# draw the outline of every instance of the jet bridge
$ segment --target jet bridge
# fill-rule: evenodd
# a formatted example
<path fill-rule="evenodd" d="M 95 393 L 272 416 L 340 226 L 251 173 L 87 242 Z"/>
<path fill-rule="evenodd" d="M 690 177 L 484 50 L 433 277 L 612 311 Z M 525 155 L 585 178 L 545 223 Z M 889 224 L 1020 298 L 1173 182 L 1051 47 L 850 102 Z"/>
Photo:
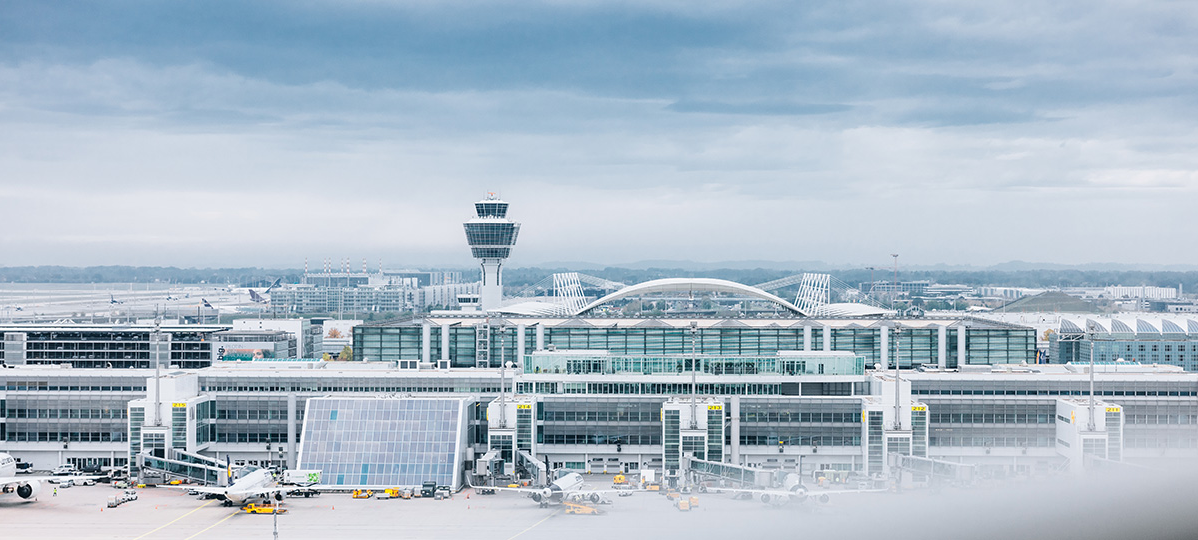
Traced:
<path fill-rule="evenodd" d="M 895 453 L 890 453 L 891 466 L 914 475 L 920 475 L 930 477 L 936 480 L 967 484 L 972 482 L 976 475 L 976 466 L 974 465 Z"/>
<path fill-rule="evenodd" d="M 219 485 L 227 476 L 226 467 L 207 457 L 176 450 L 172 454 L 172 458 L 160 458 L 148 453 L 137 454 L 136 459 L 139 465 L 139 476 L 144 477 L 149 473 L 159 472 L 168 477 L 179 478 L 185 478 L 193 482 L 203 483 L 209 485 Z"/>
<path fill-rule="evenodd" d="M 548 470 L 546 465 L 543 461 L 539 460 L 524 450 L 519 450 L 520 461 L 529 472 L 533 473 L 533 479 L 537 485 L 546 485 L 548 481 Z"/>
<path fill-rule="evenodd" d="M 711 479 L 718 479 L 737 483 L 741 485 L 765 488 L 772 487 L 775 482 L 775 474 L 780 471 L 762 469 L 732 464 L 702 460 L 687 456 L 684 460 L 684 469 L 692 479 L 704 478 Z"/>
<path fill-rule="evenodd" d="M 475 476 L 479 478 L 485 478 L 488 483 L 494 483 L 493 480 L 505 477 L 515 477 L 517 468 L 522 468 L 529 473 L 531 473 L 532 479 L 536 485 L 547 485 L 548 469 L 544 462 L 537 459 L 525 450 L 517 450 L 514 463 L 510 463 L 503 460 L 499 449 L 492 449 L 475 461 Z"/>

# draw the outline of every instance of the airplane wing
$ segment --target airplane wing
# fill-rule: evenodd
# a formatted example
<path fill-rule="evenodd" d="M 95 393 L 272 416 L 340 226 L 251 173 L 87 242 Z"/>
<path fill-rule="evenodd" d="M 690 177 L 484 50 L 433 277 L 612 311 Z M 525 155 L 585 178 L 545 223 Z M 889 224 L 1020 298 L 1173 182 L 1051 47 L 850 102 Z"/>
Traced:
<path fill-rule="evenodd" d="M 529 487 L 517 488 L 494 486 L 468 486 L 475 489 L 486 489 L 530 494 L 535 493 L 541 493 L 545 490 L 542 488 L 533 488 Z"/>
<path fill-rule="evenodd" d="M 6 486 L 12 484 L 20 484 L 34 481 L 41 482 L 55 482 L 69 480 L 81 481 L 84 480 L 93 480 L 101 477 L 97 475 L 78 475 L 40 476 L 20 475 L 22 476 L 0 477 L 0 486 Z"/>
<path fill-rule="evenodd" d="M 721 492 L 740 493 L 747 493 L 757 495 L 765 495 L 784 496 L 799 495 L 800 493 L 782 489 L 762 489 L 732 488 L 714 487 L 709 489 Z M 862 489 L 828 490 L 818 489 L 816 490 L 807 489 L 801 493 L 809 496 L 857 493 L 884 492 L 889 490 L 883 489 Z"/>
<path fill-rule="evenodd" d="M 284 493 L 298 489 L 292 486 L 277 486 L 249 489 L 230 490 L 224 487 L 204 486 L 199 486 L 183 484 L 178 485 L 162 485 L 158 486 L 175 489 L 182 489 L 202 493 L 224 495 L 250 496 L 263 495 L 269 495 L 280 492 Z"/>

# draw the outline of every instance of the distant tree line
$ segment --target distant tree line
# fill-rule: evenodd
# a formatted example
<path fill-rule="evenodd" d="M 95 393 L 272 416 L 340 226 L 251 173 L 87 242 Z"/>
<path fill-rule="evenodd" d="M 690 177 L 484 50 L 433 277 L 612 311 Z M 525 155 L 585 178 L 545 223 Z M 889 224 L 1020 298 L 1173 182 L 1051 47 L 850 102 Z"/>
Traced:
<path fill-rule="evenodd" d="M 900 266 L 898 276 L 899 281 L 927 280 L 935 283 L 980 286 L 990 285 L 1035 288 L 1074 287 L 1101 287 L 1110 285 L 1176 287 L 1180 284 L 1186 293 L 1198 293 L 1198 271 L 1084 270 L 980 270 L 974 271 L 952 270 L 924 270 L 906 271 Z M 801 273 L 796 271 L 757 269 L 735 269 L 693 270 L 654 268 L 643 269 L 610 268 L 587 270 L 582 273 L 628 284 L 670 277 L 699 277 L 723 279 L 753 285 Z M 517 288 L 533 284 L 553 273 L 571 271 L 566 269 L 516 268 L 504 270 L 505 286 Z M 816 273 L 827 273 L 853 286 L 873 280 L 892 280 L 894 275 L 892 270 L 881 267 L 873 271 L 865 269 L 822 271 Z"/>
<path fill-rule="evenodd" d="M 111 266 L 72 267 L 62 266 L 25 266 L 21 267 L 0 267 L 0 283 L 136 283 L 157 282 L 191 284 L 203 282 L 213 284 L 230 284 L 235 286 L 264 287 L 281 277 L 284 283 L 298 283 L 303 271 L 296 269 L 233 268 L 198 268 Z M 976 286 L 989 285 L 1036 288 L 1071 287 L 1098 287 L 1111 285 L 1177 287 L 1180 283 L 1186 292 L 1198 294 L 1198 271 L 1088 270 L 1053 269 L 1031 270 L 904 270 L 899 267 L 899 281 L 927 280 L 938 283 Z M 609 267 L 581 271 L 590 275 L 628 284 L 670 277 L 700 277 L 724 279 L 751 285 L 762 283 L 803 272 L 797 271 L 762 269 L 729 269 L 695 270 L 663 268 L 636 269 Z M 554 273 L 573 271 L 565 268 L 522 267 L 504 269 L 505 286 L 511 290 L 534 284 Z M 871 280 L 891 280 L 894 273 L 884 267 L 872 271 L 865 269 L 835 270 L 827 273 L 853 286 Z M 477 279 L 477 273 L 467 270 L 463 276 L 465 280 Z"/>
<path fill-rule="evenodd" d="M 187 268 L 165 267 L 113 266 L 71 267 L 63 266 L 25 266 L 21 267 L 0 267 L 0 282 L 21 283 L 142 283 L 153 282 L 191 284 L 203 283 L 255 287 L 267 286 L 276 279 L 282 278 L 284 282 L 298 282 L 302 274 L 302 270 L 288 269 L 239 268 Z"/>

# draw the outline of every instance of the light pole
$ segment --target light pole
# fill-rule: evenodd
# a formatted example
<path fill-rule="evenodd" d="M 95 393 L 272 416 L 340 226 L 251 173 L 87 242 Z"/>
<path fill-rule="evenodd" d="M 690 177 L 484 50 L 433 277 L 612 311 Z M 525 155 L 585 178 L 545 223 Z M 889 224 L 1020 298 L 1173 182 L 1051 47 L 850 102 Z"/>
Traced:
<path fill-rule="evenodd" d="M 891 255 L 894 261 L 894 276 L 892 286 L 892 309 L 896 307 L 898 289 L 897 286 L 897 260 L 899 255 L 896 253 Z"/>
<path fill-rule="evenodd" d="M 691 333 L 691 371 L 692 375 L 691 388 L 691 398 L 690 429 L 694 430 L 698 429 L 697 414 L 697 383 L 696 378 L 698 357 L 697 356 L 697 321 L 691 321 L 690 325 Z"/>
<path fill-rule="evenodd" d="M 506 366 L 504 360 L 504 344 L 505 324 L 498 327 L 500 340 L 500 365 L 501 377 L 500 400 L 500 423 L 503 429 L 507 429 L 506 412 Z"/>

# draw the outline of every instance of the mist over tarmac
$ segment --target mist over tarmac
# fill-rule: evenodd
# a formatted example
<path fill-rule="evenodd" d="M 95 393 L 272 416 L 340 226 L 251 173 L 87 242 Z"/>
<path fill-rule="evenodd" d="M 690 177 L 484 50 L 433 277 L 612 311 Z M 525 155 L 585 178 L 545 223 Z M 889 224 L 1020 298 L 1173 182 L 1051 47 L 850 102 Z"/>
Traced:
<path fill-rule="evenodd" d="M 1177 539 L 1198 537 L 1198 512 L 1194 507 L 1194 496 L 1198 491 L 1198 470 L 1165 471 L 1128 468 L 1119 472 L 1103 471 L 1080 477 L 1062 475 L 1040 480 L 1008 481 L 990 486 L 910 490 L 897 494 L 840 496 L 825 506 L 782 506 L 775 510 L 792 518 L 779 520 L 759 517 L 742 522 L 732 521 L 719 529 L 694 530 L 674 537 L 711 538 L 779 538 L 882 539 L 886 540 L 973 539 L 1009 540 L 1030 538 L 1043 539 Z"/>
<path fill-rule="evenodd" d="M 287 498 L 288 513 L 278 518 L 279 540 L 311 540 L 335 538 L 373 539 L 390 538 L 437 540 L 633 540 L 656 538 L 711 540 L 772 540 L 776 539 L 861 540 L 1189 539 L 1198 533 L 1198 514 L 1192 507 L 1198 479 L 1196 471 L 1153 471 L 1128 467 L 1118 474 L 1102 472 L 1083 477 L 1060 475 L 1037 481 L 1014 480 L 965 488 L 922 489 L 893 493 L 864 493 L 833 495 L 828 504 L 805 503 L 770 506 L 753 499 L 736 501 L 729 493 L 695 493 L 700 505 L 688 513 L 677 510 L 666 497 L 651 493 L 612 498 L 612 505 L 600 505 L 603 515 L 567 515 L 560 506 L 541 508 L 528 498 L 512 493 L 484 496 L 465 490 L 446 500 L 352 500 L 347 493 L 329 493 L 313 498 Z M 273 538 L 272 516 L 249 514 L 167 488 L 140 489 L 139 499 L 116 508 L 104 508 L 106 499 L 115 491 L 102 485 L 64 489 L 56 497 L 45 491 L 36 503 L 0 497 L 0 514 L 5 522 L 3 538 L 51 540 L 125 539 L 130 540 L 191 540 Z M 596 475 L 586 478 L 593 487 L 602 489 L 611 477 Z"/>

